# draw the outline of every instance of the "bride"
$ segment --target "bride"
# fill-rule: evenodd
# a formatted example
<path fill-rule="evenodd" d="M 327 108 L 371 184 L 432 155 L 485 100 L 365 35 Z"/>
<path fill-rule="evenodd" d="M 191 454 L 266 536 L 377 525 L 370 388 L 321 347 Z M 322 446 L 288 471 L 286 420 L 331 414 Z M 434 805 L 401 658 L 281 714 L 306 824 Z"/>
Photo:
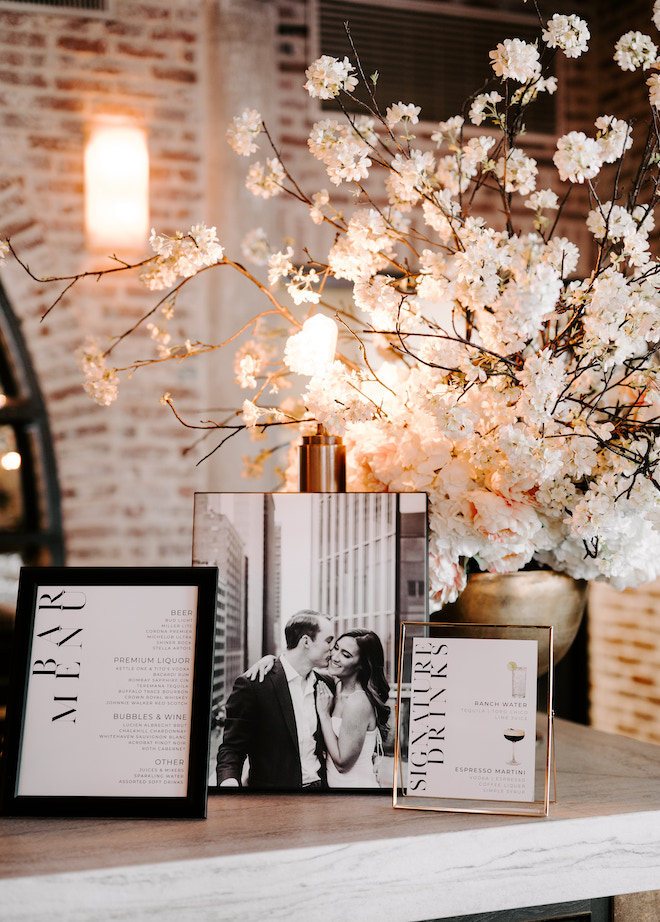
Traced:
<path fill-rule="evenodd" d="M 387 733 L 389 685 L 384 674 L 384 654 L 380 639 L 372 630 L 354 629 L 343 634 L 336 640 L 327 671 L 336 683 L 335 695 L 324 683 L 317 683 L 317 711 L 327 751 L 327 779 L 329 788 L 378 788 L 379 784 L 374 765 L 374 755 L 382 750 L 382 737 Z"/>

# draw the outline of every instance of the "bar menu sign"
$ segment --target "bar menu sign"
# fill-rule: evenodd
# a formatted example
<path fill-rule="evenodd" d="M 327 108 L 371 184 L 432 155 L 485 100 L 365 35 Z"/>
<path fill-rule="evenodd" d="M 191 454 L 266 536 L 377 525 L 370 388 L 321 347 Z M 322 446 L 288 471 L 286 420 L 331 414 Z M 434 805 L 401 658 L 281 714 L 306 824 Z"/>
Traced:
<path fill-rule="evenodd" d="M 34 798 L 185 799 L 191 795 L 191 761 L 196 737 L 203 763 L 208 745 L 212 659 L 212 629 L 218 571 L 213 568 L 179 568 L 181 574 L 157 567 L 148 572 L 162 583 L 135 575 L 141 571 L 122 569 L 116 580 L 86 581 L 81 567 L 77 581 L 50 582 L 48 569 L 40 569 L 40 580 L 31 587 L 28 636 L 26 640 L 19 737 L 16 743 L 14 795 L 18 800 Z M 200 598 L 212 609 L 200 622 Z M 204 663 L 200 663 L 200 629 L 204 638 Z M 130 572 L 129 582 L 120 579 Z"/>
<path fill-rule="evenodd" d="M 131 587 L 130 593 L 118 586 L 90 586 L 70 588 L 43 586 L 38 589 L 18 791 L 18 795 L 59 795 L 176 796 L 186 792 L 197 587 Z"/>
<path fill-rule="evenodd" d="M 444 637 L 414 637 L 412 642 L 407 793 L 414 796 L 482 800 L 532 802 L 535 796 L 535 774 L 538 641 L 523 639 Z"/>

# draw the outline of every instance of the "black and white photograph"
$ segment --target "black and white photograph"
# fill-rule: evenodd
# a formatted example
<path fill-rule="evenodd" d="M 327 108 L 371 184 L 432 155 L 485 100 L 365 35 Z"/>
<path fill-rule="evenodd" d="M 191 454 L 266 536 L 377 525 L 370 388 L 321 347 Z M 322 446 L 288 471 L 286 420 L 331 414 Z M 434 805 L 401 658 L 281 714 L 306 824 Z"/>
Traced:
<path fill-rule="evenodd" d="M 209 783 L 211 792 L 250 791 L 392 791 L 393 777 L 398 640 L 401 621 L 426 621 L 428 606 L 427 496 L 421 493 L 196 493 L 194 506 L 193 565 L 219 568 L 215 638 Z"/>

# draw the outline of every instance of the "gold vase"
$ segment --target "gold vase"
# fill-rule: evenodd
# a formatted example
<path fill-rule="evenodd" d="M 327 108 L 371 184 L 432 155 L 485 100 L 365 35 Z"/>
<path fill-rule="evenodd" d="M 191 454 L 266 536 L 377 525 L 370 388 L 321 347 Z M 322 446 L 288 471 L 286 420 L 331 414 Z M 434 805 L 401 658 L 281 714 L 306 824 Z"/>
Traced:
<path fill-rule="evenodd" d="M 568 652 L 576 636 L 586 607 L 588 582 L 552 571 L 532 570 L 504 574 L 484 573 L 469 574 L 466 588 L 455 602 L 447 604 L 432 617 L 434 621 L 498 625 L 553 626 L 554 665 Z M 548 670 L 547 657 L 540 660 L 540 675 Z"/>

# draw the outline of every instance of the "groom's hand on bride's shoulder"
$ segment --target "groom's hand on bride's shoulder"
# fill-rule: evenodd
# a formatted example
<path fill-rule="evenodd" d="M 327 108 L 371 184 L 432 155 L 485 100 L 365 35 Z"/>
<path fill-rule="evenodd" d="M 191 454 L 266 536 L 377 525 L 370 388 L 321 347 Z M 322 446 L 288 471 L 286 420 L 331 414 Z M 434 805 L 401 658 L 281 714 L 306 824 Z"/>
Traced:
<path fill-rule="evenodd" d="M 265 677 L 272 669 L 276 659 L 274 655 L 270 654 L 266 654 L 242 674 L 251 681 L 259 680 L 259 682 L 263 682 Z"/>

